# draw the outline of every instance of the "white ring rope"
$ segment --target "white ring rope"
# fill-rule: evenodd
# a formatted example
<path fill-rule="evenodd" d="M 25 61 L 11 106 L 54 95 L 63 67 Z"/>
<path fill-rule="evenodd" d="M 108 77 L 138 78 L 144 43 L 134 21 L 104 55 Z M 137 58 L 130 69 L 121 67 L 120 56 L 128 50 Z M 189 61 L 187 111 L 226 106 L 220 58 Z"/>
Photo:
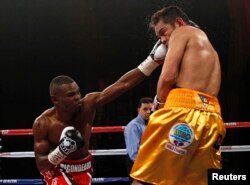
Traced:
<path fill-rule="evenodd" d="M 104 150 L 89 150 L 92 155 L 96 156 L 113 155 L 125 155 L 127 154 L 126 149 L 108 149 Z M 30 151 L 27 151 L 23 152 L 4 152 L 0 153 L 0 158 L 33 158 L 34 156 L 34 152 Z M 238 146 L 221 146 L 220 148 L 221 152 L 245 152 L 250 151 L 250 145 L 240 145 Z"/>
<path fill-rule="evenodd" d="M 221 152 L 246 152 L 250 151 L 250 145 L 239 145 L 237 146 L 221 146 L 220 148 Z"/>
<path fill-rule="evenodd" d="M 95 156 L 112 155 L 125 155 L 127 154 L 126 149 L 109 149 L 105 150 L 89 150 L 91 154 Z M 34 157 L 34 153 L 33 151 L 30 151 L 26 152 L 4 152 L 0 153 L 0 158 L 32 158 Z"/>

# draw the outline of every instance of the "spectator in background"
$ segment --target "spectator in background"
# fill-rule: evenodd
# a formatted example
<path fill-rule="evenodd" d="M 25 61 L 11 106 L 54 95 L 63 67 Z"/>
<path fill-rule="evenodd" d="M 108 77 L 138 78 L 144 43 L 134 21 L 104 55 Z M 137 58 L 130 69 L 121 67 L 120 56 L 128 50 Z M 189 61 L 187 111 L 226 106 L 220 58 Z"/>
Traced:
<path fill-rule="evenodd" d="M 128 175 L 130 173 L 131 169 L 136 158 L 140 143 L 141 137 L 147 124 L 150 115 L 152 111 L 153 101 L 154 100 L 150 97 L 144 97 L 139 100 L 137 108 L 138 115 L 128 123 L 124 131 L 125 142 L 126 146 L 127 155 L 127 159 L 126 163 Z M 132 179 L 130 179 L 131 181 L 132 183 Z"/>

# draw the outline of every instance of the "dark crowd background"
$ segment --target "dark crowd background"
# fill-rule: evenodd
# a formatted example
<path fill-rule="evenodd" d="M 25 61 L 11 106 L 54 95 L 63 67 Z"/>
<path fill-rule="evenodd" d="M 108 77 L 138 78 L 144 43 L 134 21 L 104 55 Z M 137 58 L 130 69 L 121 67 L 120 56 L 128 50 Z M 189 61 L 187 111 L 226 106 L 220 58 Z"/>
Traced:
<path fill-rule="evenodd" d="M 222 114 L 225 122 L 250 121 L 249 102 L 249 94 L 247 90 L 249 86 L 250 60 L 250 15 L 249 11 L 250 5 L 250 0 L 171 0 L 52 0 L 0 0 L 0 7 L 0 92 L 1 102 L 0 129 L 9 129 L 32 128 L 33 120 L 43 111 L 52 106 L 48 91 L 49 82 L 54 76 L 62 74 L 71 76 L 78 82 L 83 95 L 89 92 L 100 91 L 118 79 L 122 74 L 135 67 L 145 59 L 149 53 L 156 40 L 148 27 L 149 19 L 153 12 L 166 5 L 174 4 L 182 7 L 193 21 L 197 23 L 208 35 L 212 43 L 220 55 L 222 71 L 222 84 L 219 98 L 222 108 Z M 139 98 L 143 96 L 149 96 L 154 97 L 156 84 L 161 69 L 158 69 L 148 78 L 136 87 L 115 100 L 97 110 L 94 126 L 107 126 L 126 125 L 129 120 L 136 116 L 136 105 Z M 4 179 L 23 178 L 40 178 L 33 158 L 10 159 L 1 157 L 1 169 L 0 178 Z M 102 177 L 127 176 L 125 168 L 125 156 L 95 156 L 94 161 L 94 177 Z M 91 149 L 110 149 L 125 148 L 123 133 L 112 134 L 107 133 L 105 134 L 92 134 Z M 33 151 L 33 136 L 28 136 L 2 137 L 2 151 Z M 224 168 L 242 169 L 249 166 L 249 152 L 223 153 L 223 162 Z M 223 145 L 249 145 L 248 128 L 228 129 Z"/>

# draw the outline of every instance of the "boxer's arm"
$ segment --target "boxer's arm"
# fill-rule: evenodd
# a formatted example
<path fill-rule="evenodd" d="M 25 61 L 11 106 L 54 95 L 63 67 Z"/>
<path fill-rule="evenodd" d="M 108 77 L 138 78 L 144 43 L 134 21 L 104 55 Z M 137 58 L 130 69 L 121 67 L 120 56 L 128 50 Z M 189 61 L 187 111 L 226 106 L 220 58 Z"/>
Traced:
<path fill-rule="evenodd" d="M 158 80 L 157 87 L 157 93 L 156 97 L 158 102 L 163 103 L 164 103 L 168 94 L 171 89 L 176 83 L 178 78 L 180 66 L 189 40 L 189 35 L 185 29 L 187 28 L 185 27 L 179 27 L 181 28 L 175 30 L 172 34 L 169 40 L 169 45 L 168 52 L 165 58 L 165 61 L 163 65 L 161 73 Z"/>
<path fill-rule="evenodd" d="M 48 133 L 48 125 L 46 119 L 46 118 L 41 117 L 37 119 L 36 119 L 33 124 L 33 128 L 34 144 L 34 149 L 36 164 L 39 171 L 41 172 L 52 167 L 54 167 L 48 160 L 49 148 Z"/>
<path fill-rule="evenodd" d="M 84 98 L 87 105 L 88 103 L 88 107 L 94 106 L 93 107 L 95 108 L 96 106 L 100 106 L 109 102 L 110 102 L 118 97 L 141 82 L 141 81 L 145 79 L 147 77 L 137 68 L 135 68 L 126 73 L 118 80 L 117 81 L 106 88 L 101 92 L 95 92 L 86 94 L 86 95 Z"/>
<path fill-rule="evenodd" d="M 63 130 L 61 134 L 60 141 L 57 147 L 50 154 L 50 143 L 48 139 L 48 133 L 50 122 L 44 117 L 40 117 L 34 121 L 33 128 L 34 142 L 34 146 L 35 158 L 38 170 L 41 172 L 53 167 L 58 164 L 64 159 L 71 153 L 73 152 L 84 145 L 83 139 L 82 138 L 80 132 L 75 129 L 71 127 L 67 127 Z"/>
<path fill-rule="evenodd" d="M 109 102 L 115 99 L 127 91 L 131 89 L 137 85 L 141 82 L 146 78 L 145 74 L 141 72 L 141 70 L 137 68 L 135 68 L 126 73 L 121 77 L 117 81 L 106 88 L 101 92 L 96 100 L 97 105 L 101 105 Z"/>
<path fill-rule="evenodd" d="M 167 48 L 158 41 L 154 46 L 148 57 L 136 68 L 133 69 L 126 73 L 117 80 L 117 81 L 106 88 L 101 92 L 88 94 L 87 96 L 92 95 L 92 97 L 94 96 L 96 106 L 101 105 L 102 105 L 109 102 L 113 100 L 122 94 L 131 89 L 137 85 L 154 71 L 159 65 L 163 63 L 167 50 Z"/>

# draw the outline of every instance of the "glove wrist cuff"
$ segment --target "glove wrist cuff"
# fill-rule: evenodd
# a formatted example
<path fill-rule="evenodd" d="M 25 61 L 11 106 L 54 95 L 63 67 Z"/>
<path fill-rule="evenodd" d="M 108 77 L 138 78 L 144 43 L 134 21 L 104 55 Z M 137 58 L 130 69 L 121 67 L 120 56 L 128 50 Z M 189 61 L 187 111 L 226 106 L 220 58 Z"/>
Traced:
<path fill-rule="evenodd" d="M 147 76 L 151 76 L 149 75 L 161 64 L 156 63 L 152 58 L 151 56 L 148 56 L 138 67 L 139 70 Z"/>
<path fill-rule="evenodd" d="M 66 154 L 65 156 L 60 150 L 58 146 L 57 148 L 50 153 L 49 152 L 48 158 L 49 162 L 54 165 L 57 165 L 66 158 Z"/>

